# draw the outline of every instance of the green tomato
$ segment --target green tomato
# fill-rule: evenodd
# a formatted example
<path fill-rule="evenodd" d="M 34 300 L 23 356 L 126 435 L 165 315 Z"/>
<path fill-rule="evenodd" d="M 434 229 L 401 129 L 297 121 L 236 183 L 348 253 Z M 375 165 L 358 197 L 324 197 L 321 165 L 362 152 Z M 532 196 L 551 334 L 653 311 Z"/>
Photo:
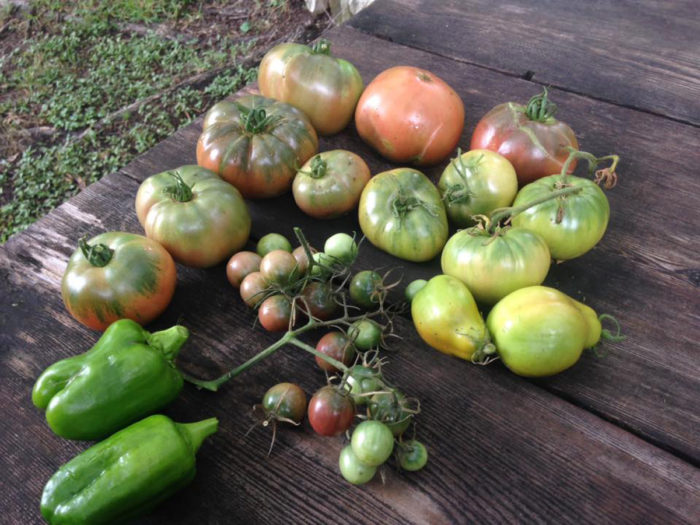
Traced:
<path fill-rule="evenodd" d="M 378 273 L 371 270 L 365 270 L 355 274 L 351 280 L 349 287 L 349 294 L 353 301 L 360 306 L 366 309 L 376 308 L 380 301 L 387 294 L 383 286 L 383 277 Z"/>
<path fill-rule="evenodd" d="M 370 466 L 363 463 L 357 458 L 352 449 L 352 445 L 346 445 L 341 451 L 339 459 L 339 468 L 345 480 L 353 484 L 358 485 L 369 482 L 375 475 L 377 468 L 376 466 Z"/>
<path fill-rule="evenodd" d="M 497 208 L 509 206 L 513 201 L 518 189 L 518 183 L 516 173 L 511 163 L 504 156 L 490 150 L 476 149 L 459 155 L 450 162 L 443 172 L 438 183 L 438 187 L 446 205 L 447 215 L 451 222 L 460 227 L 473 225 L 472 215 L 488 215 Z"/>
<path fill-rule="evenodd" d="M 354 153 L 344 150 L 333 150 L 320 153 L 313 157 L 302 166 L 295 176 L 292 187 L 294 199 L 298 207 L 308 215 L 320 219 L 332 219 L 347 213 L 356 207 L 359 201 L 362 190 L 371 177 L 370 171 L 363 159 Z"/>
<path fill-rule="evenodd" d="M 399 168 L 375 175 L 364 188 L 359 205 L 359 222 L 363 233 L 373 245 L 397 257 L 416 262 L 426 261 L 435 257 L 443 247 L 448 236 L 448 227 L 445 208 L 437 188 L 422 172 L 408 168 Z"/>
<path fill-rule="evenodd" d="M 223 180 L 212 171 L 195 165 L 190 165 L 163 172 L 149 177 L 140 185 L 136 198 L 135 205 L 138 218 L 148 237 L 155 240 L 165 247 L 175 260 L 185 265 L 197 267 L 211 267 L 221 262 L 243 247 L 248 240 L 251 228 L 251 220 L 246 203 L 237 189 Z"/>
<path fill-rule="evenodd" d="M 328 256 L 336 259 L 342 263 L 348 265 L 352 264 L 357 256 L 358 248 L 353 237 L 345 233 L 337 233 L 328 238 L 324 245 L 324 253 Z"/>
<path fill-rule="evenodd" d="M 361 319 L 352 323 L 348 330 L 348 335 L 354 342 L 357 349 L 361 351 L 366 351 L 378 346 L 381 342 L 382 334 L 382 329 L 377 323 L 369 319 Z"/>
<path fill-rule="evenodd" d="M 284 382 L 286 383 L 279 383 L 270 388 L 264 395 L 261 403 L 266 416 L 278 419 L 283 418 L 298 423 L 302 420 L 306 412 L 307 404 L 307 400 L 305 392 L 296 384 Z"/>
<path fill-rule="evenodd" d="M 391 456 L 394 446 L 394 437 L 390 429 L 382 422 L 370 420 L 366 420 L 359 424 L 353 432 L 351 439 L 351 447 L 356 457 L 364 464 L 376 467 L 382 464 Z"/>
<path fill-rule="evenodd" d="M 292 253 L 292 245 L 286 237 L 278 233 L 270 233 L 265 235 L 258 241 L 256 249 L 257 253 L 262 257 L 275 250 L 281 250 Z"/>
<path fill-rule="evenodd" d="M 411 440 L 401 444 L 398 454 L 399 465 L 403 469 L 409 471 L 417 471 L 422 469 L 427 464 L 428 458 L 428 453 L 426 447 L 419 441 L 415 440 Z"/>
<path fill-rule="evenodd" d="M 504 298 L 493 307 L 487 319 L 487 325 L 502 361 L 510 370 L 519 375 L 530 377 L 539 377 L 553 375 L 568 368 L 577 362 L 584 348 L 592 346 L 598 342 L 601 336 L 601 326 L 594 311 L 589 307 L 552 288 L 540 286 L 532 286 L 515 291 Z"/>
<path fill-rule="evenodd" d="M 368 394 L 384 389 L 384 383 L 381 375 L 378 369 L 369 367 L 362 365 L 354 365 L 350 370 L 347 378 L 347 382 L 350 387 L 350 394 L 356 406 L 368 404 L 370 396 Z"/>
<path fill-rule="evenodd" d="M 477 301 L 488 304 L 493 304 L 513 291 L 528 286 L 542 284 L 549 270 L 551 258 L 547 244 L 538 234 L 519 228 L 504 228 L 491 235 L 483 229 L 475 227 L 459 231 L 448 240 L 442 253 L 441 264 L 443 273 L 456 277 L 465 283 Z"/>
<path fill-rule="evenodd" d="M 538 180 L 523 187 L 516 197 L 513 207 L 521 206 L 547 196 L 558 190 L 569 187 L 581 188 L 580 192 L 553 199 L 532 207 L 513 217 L 512 224 L 519 228 L 524 228 L 537 233 L 543 237 L 549 247 L 552 257 L 559 261 L 571 259 L 582 255 L 594 247 L 604 235 L 609 220 L 610 210 L 608 199 L 598 185 L 588 179 L 568 175 L 563 185 L 561 175 L 552 175 Z"/>
<path fill-rule="evenodd" d="M 312 254 L 312 257 L 314 264 L 311 270 L 311 276 L 323 279 L 324 280 L 328 278 L 332 273 L 335 261 L 335 260 L 327 255 L 323 252 L 317 252 Z"/>
<path fill-rule="evenodd" d="M 428 283 L 425 279 L 416 279 L 408 284 L 405 289 L 404 293 L 406 300 L 410 303 L 418 292 Z"/>
<path fill-rule="evenodd" d="M 413 417 L 412 413 L 405 410 L 405 395 L 397 389 L 385 392 L 379 392 L 373 395 L 368 402 L 368 415 L 371 419 L 380 421 L 387 425 L 394 436 L 400 436 L 409 427 Z"/>

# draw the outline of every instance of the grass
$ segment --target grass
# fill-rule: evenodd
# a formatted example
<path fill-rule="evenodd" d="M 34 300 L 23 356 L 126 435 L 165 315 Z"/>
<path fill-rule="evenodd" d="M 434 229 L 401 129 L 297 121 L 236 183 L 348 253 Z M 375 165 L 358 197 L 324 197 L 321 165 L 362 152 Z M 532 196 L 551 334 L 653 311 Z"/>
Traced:
<path fill-rule="evenodd" d="M 256 33 L 267 24 L 264 12 L 257 20 L 242 19 L 229 35 L 192 38 L 177 29 L 202 22 L 202 3 L 189 0 L 83 0 L 72 2 L 36 0 L 28 13 L 0 11 L 0 26 L 10 23 L 14 31 L 28 35 L 13 50 L 0 57 L 0 213 L 0 244 L 103 175 L 117 170 L 138 154 L 145 151 L 207 109 L 211 104 L 233 92 L 254 78 L 255 70 L 241 66 L 241 59 L 255 44 Z M 171 29 L 170 35 L 147 31 L 132 32 L 124 26 L 133 23 L 157 25 Z M 233 7 L 254 4 L 256 10 L 288 8 L 281 0 L 265 3 L 238 0 Z M 49 138 L 26 148 L 33 139 L 28 128 Z M 188 82 L 203 75 L 205 82 Z M 216 76 L 206 77 L 210 71 L 220 71 Z"/>

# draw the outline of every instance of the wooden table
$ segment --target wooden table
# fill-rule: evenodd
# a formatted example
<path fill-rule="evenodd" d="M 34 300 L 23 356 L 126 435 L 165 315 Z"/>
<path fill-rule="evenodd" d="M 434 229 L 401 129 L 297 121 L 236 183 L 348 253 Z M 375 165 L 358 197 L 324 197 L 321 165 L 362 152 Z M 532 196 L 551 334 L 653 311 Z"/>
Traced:
<path fill-rule="evenodd" d="M 435 352 L 419 340 L 408 317 L 396 320 L 402 338 L 387 370 L 389 377 L 423 402 L 417 432 L 432 454 L 428 467 L 416 475 L 387 471 L 386 481 L 355 488 L 341 480 L 336 463 L 344 439 L 319 438 L 306 426 L 280 432 L 272 456 L 266 457 L 269 437 L 261 428 L 244 437 L 250 425 L 249 409 L 274 382 L 294 380 L 311 394 L 325 378 L 299 350 L 287 348 L 214 394 L 188 387 L 165 412 L 180 422 L 218 415 L 221 430 L 201 448 L 194 483 L 141 521 L 147 523 L 315 522 L 420 523 L 488 522 L 695 523 L 700 522 L 699 299 L 700 155 L 700 33 L 695 2 L 566 2 L 561 0 L 493 2 L 378 0 L 372 7 L 327 34 L 337 55 L 354 62 L 367 82 L 390 65 L 409 64 L 430 69 L 458 90 L 468 113 L 460 145 L 466 149 L 475 123 L 490 107 L 507 100 L 525 101 L 545 84 L 560 107 L 559 117 L 576 128 L 582 148 L 599 155 L 615 152 L 621 156 L 619 185 L 608 193 L 612 209 L 610 226 L 602 242 L 589 254 L 553 268 L 546 282 L 619 319 L 628 338 L 610 345 L 605 359 L 587 352 L 575 367 L 548 380 L 531 381 L 512 375 L 500 363 L 483 368 Z M 43 485 L 57 467 L 88 446 L 55 437 L 29 399 L 33 382 L 46 365 L 89 348 L 98 337 L 68 316 L 59 294 L 61 275 L 80 235 L 112 230 L 141 232 L 132 205 L 139 183 L 150 174 L 192 162 L 201 119 L 63 205 L 0 248 L 0 402 L 0 503 L 3 523 L 39 523 L 38 504 Z M 179 267 L 178 288 L 172 304 L 152 328 L 184 322 L 193 334 L 180 359 L 181 367 L 200 376 L 215 376 L 276 340 L 253 325 L 254 315 L 227 283 L 222 266 L 205 271 Z M 273 230 L 292 236 L 291 226 L 300 225 L 317 246 L 333 231 L 360 231 L 354 217 L 321 223 L 303 215 L 288 196 L 249 203 L 254 222 L 252 241 Z M 436 274 L 440 265 L 403 263 L 365 244 L 357 267 L 401 266 L 406 281 Z M 352 128 L 322 142 L 321 149 L 344 147 L 362 154 L 375 174 L 391 166 L 362 143 Z M 426 171 L 436 178 L 444 164 Z"/>

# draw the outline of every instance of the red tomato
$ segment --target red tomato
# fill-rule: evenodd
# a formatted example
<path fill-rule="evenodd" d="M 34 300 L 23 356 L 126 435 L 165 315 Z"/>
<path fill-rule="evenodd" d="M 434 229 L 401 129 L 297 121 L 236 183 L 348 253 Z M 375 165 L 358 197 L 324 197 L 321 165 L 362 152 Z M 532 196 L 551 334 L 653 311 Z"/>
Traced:
<path fill-rule="evenodd" d="M 262 326 L 268 331 L 280 332 L 288 330 L 291 314 L 291 302 L 285 295 L 277 294 L 266 298 L 261 304 L 258 311 L 258 318 Z"/>
<path fill-rule="evenodd" d="M 458 94 L 442 80 L 431 72 L 411 66 L 396 66 L 381 73 L 367 86 L 358 103 L 355 114 L 355 123 L 359 135 L 385 157 L 395 162 L 409 162 L 419 165 L 432 165 L 446 158 L 456 146 L 464 126 L 464 106 Z"/>
<path fill-rule="evenodd" d="M 352 423 L 355 413 L 355 407 L 350 397 L 341 393 L 335 388 L 331 386 L 325 386 L 318 390 L 312 397 L 308 407 L 308 420 L 315 432 L 324 436 L 336 436 L 346 431 Z"/>

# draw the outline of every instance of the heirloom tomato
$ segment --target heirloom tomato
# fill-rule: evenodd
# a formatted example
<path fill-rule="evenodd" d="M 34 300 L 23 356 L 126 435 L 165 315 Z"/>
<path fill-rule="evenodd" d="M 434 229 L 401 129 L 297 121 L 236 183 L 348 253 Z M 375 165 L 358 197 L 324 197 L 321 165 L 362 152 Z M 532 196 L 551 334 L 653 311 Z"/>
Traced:
<path fill-rule="evenodd" d="M 298 168 L 318 151 L 318 138 L 310 122 L 302 112 L 290 105 L 260 96 L 250 95 L 231 101 L 225 100 L 214 105 L 205 116 L 202 133 L 197 144 L 197 164 L 215 172 L 238 189 L 245 198 L 260 198 L 277 196 L 289 190 Z"/>
<path fill-rule="evenodd" d="M 346 394 L 339 391 L 333 386 L 325 386 L 318 390 L 312 397 L 309 403 L 307 416 L 310 424 L 316 433 L 323 436 L 336 436 L 341 434 L 349 428 L 355 415 L 355 408 L 352 399 Z"/>
<path fill-rule="evenodd" d="M 279 44 L 266 53 L 260 65 L 258 75 L 258 84 L 263 95 L 288 103 L 302 110 L 310 119 L 317 132 L 322 135 L 337 133 L 347 126 L 353 115 L 354 110 L 363 88 L 363 81 L 357 69 L 348 61 L 330 55 L 330 42 L 322 39 L 310 47 L 302 44 L 288 43 Z"/>
<path fill-rule="evenodd" d="M 464 106 L 458 94 L 447 84 L 431 72 L 411 66 L 397 66 L 382 72 L 368 85 L 359 100 L 355 113 L 355 124 L 360 137 L 385 157 L 394 162 L 408 162 L 418 165 L 433 165 L 446 158 L 456 146 L 464 126 Z"/>
<path fill-rule="evenodd" d="M 171 255 L 157 242 L 141 235 L 121 232 L 106 232 L 86 241 L 82 238 L 78 248 L 70 258 L 63 276 L 61 288 L 63 300 L 70 314 L 87 327 L 98 330 L 105 330 L 112 322 L 127 317 L 143 325 L 156 318 L 168 305 L 174 293 L 176 282 L 176 267 Z"/>
<path fill-rule="evenodd" d="M 527 229 L 540 235 L 548 245 L 552 256 L 556 260 L 568 260 L 582 255 L 591 249 L 599 242 L 606 230 L 610 213 L 609 203 L 607 197 L 597 184 L 591 180 L 574 176 L 551 175 L 529 184 L 521 189 L 515 199 L 513 207 L 523 206 L 529 203 L 567 189 L 579 189 L 578 192 L 560 196 L 531 207 L 513 216 L 511 220 L 514 227 Z"/>
<path fill-rule="evenodd" d="M 408 168 L 399 168 L 378 174 L 366 185 L 361 196 L 359 207 L 359 222 L 363 233 L 373 245 L 397 257 L 411 261 L 418 262 L 430 260 L 438 254 L 444 245 L 448 235 L 448 226 L 446 212 L 437 188 L 425 175 L 416 170 Z"/>
<path fill-rule="evenodd" d="M 264 412 L 267 417 L 272 417 L 277 420 L 285 420 L 296 424 L 300 423 L 306 413 L 307 405 L 306 393 L 298 385 L 291 383 L 278 383 L 269 389 L 264 395 L 261 403 Z"/>
<path fill-rule="evenodd" d="M 564 163 L 569 155 L 569 148 L 578 149 L 578 142 L 572 129 L 566 124 L 554 118 L 557 106 L 549 101 L 546 88 L 543 93 L 532 97 L 526 106 L 512 102 L 501 104 L 489 111 L 477 124 L 471 139 L 470 149 L 488 149 L 499 153 L 508 159 L 515 169 L 519 183 L 523 185 L 542 177 L 561 171 Z M 573 172 L 576 163 L 571 163 L 569 172 Z"/>
<path fill-rule="evenodd" d="M 423 340 L 438 351 L 467 360 L 480 361 L 486 356 L 494 352 L 485 323 L 469 290 L 459 279 L 448 275 L 438 275 L 429 280 L 415 295 L 411 303 L 411 313 L 416 330 Z"/>
<path fill-rule="evenodd" d="M 601 339 L 601 325 L 594 311 L 589 307 L 552 288 L 541 286 L 533 286 L 520 289 L 506 296 L 493 307 L 487 319 L 487 324 L 502 361 L 510 370 L 519 375 L 531 377 L 549 376 L 561 372 L 577 362 L 583 350 L 596 344 Z"/>
<path fill-rule="evenodd" d="M 528 286 L 540 284 L 544 281 L 550 267 L 551 257 L 547 244 L 541 236 L 525 229 L 509 227 L 500 228 L 493 234 L 479 226 L 457 232 L 448 240 L 442 252 L 441 263 L 443 273 L 456 277 L 465 283 L 477 301 L 488 304 L 493 304 L 513 291 Z"/>
<path fill-rule="evenodd" d="M 219 263 L 244 246 L 248 240 L 251 227 L 251 219 L 246 204 L 238 190 L 208 169 L 193 165 L 182 167 L 150 176 L 140 185 L 136 198 L 135 205 L 138 218 L 148 237 L 160 242 L 179 263 L 196 267 L 210 267 Z"/>
<path fill-rule="evenodd" d="M 239 288 L 245 277 L 251 273 L 259 271 L 260 267 L 261 257 L 256 253 L 249 251 L 242 251 L 233 255 L 229 260 L 226 267 L 226 271 L 227 277 L 232 286 Z"/>
<path fill-rule="evenodd" d="M 308 215 L 321 219 L 330 219 L 338 217 L 348 212 L 357 206 L 362 190 L 370 178 L 370 170 L 362 158 L 351 152 L 344 150 L 333 150 L 320 153 L 313 157 L 299 170 L 293 181 L 292 190 L 295 201 L 299 208 Z"/>
<path fill-rule="evenodd" d="M 317 351 L 338 361 L 348 366 L 352 363 L 356 355 L 356 350 L 352 341 L 345 333 L 338 331 L 333 331 L 324 335 L 318 342 L 316 346 Z M 315 359 L 317 364 L 321 369 L 331 373 L 338 373 L 339 371 L 330 363 L 316 355 Z"/>
<path fill-rule="evenodd" d="M 451 222 L 457 226 L 462 227 L 474 224 L 473 215 L 486 215 L 495 209 L 507 206 L 511 204 L 518 190 L 518 183 L 516 173 L 509 161 L 500 154 L 487 150 L 472 150 L 465 153 L 458 152 L 458 156 L 451 161 L 442 173 L 438 183 L 438 187 L 445 203 L 447 215 Z"/>
<path fill-rule="evenodd" d="M 285 296 L 281 294 L 275 294 L 263 300 L 258 309 L 258 319 L 265 330 L 275 332 L 280 332 L 288 330 L 290 324 L 292 304 L 290 300 Z"/>

